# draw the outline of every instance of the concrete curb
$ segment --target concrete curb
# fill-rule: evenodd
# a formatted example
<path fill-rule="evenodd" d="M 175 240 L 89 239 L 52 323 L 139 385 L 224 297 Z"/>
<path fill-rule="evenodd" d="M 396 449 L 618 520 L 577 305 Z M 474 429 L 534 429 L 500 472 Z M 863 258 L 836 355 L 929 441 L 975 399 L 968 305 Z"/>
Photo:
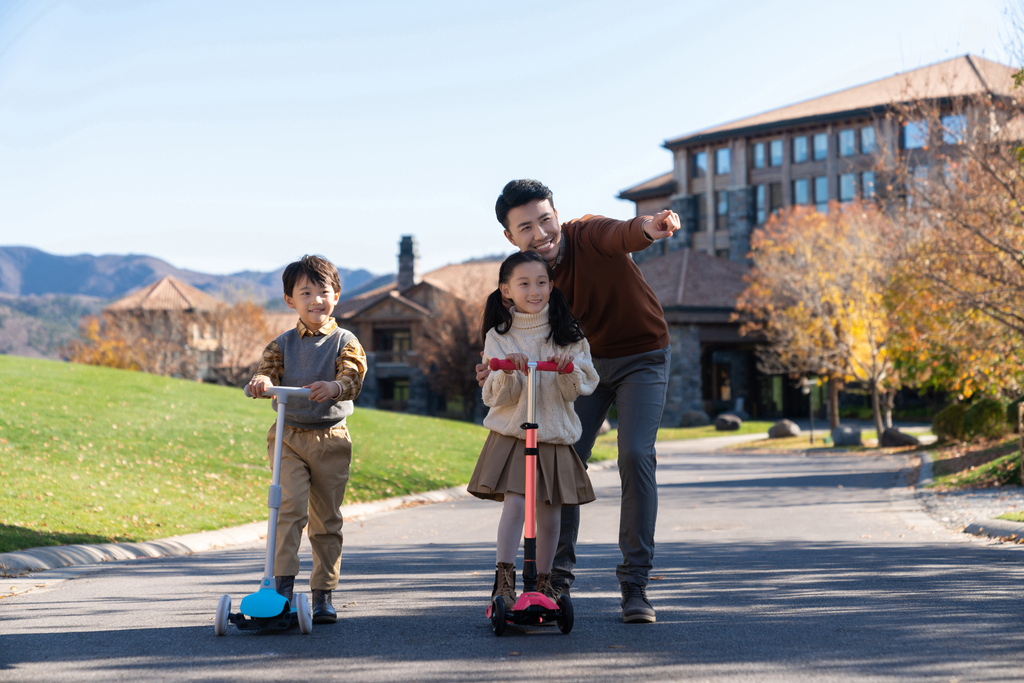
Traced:
<path fill-rule="evenodd" d="M 138 543 L 116 543 L 89 545 L 51 546 L 0 554 L 0 577 L 16 577 L 29 573 L 65 567 L 81 566 L 107 562 L 183 555 L 255 542 L 266 537 L 266 520 L 236 527 L 184 535 Z M 470 495 L 464 486 L 443 489 L 364 503 L 356 503 L 342 506 L 342 514 L 346 520 L 361 518 L 367 515 L 418 505 L 458 500 Z"/>
<path fill-rule="evenodd" d="M 1002 540 L 1017 541 L 1024 540 L 1024 523 L 1014 522 L 1006 520 L 987 519 L 980 522 L 973 522 L 964 529 L 964 533 L 979 536 L 985 536 L 995 538 Z"/>

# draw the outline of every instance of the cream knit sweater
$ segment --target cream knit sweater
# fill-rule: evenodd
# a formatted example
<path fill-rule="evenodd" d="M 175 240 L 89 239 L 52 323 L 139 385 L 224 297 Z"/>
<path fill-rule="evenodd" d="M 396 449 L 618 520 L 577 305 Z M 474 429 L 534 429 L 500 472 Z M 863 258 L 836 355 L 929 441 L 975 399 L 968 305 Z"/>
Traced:
<path fill-rule="evenodd" d="M 582 427 L 572 404 L 578 395 L 589 395 L 596 389 L 599 379 L 591 358 L 589 343 L 584 339 L 565 348 L 574 358 L 574 369 L 572 373 L 540 372 L 536 402 L 536 420 L 538 424 L 538 442 L 566 445 L 573 445 L 581 437 Z M 542 310 L 536 314 L 523 314 L 512 308 L 513 322 L 507 334 L 500 334 L 493 328 L 487 332 L 484 349 L 485 363 L 492 358 L 504 359 L 509 353 L 523 353 L 532 361 L 544 361 L 557 352 L 553 339 L 547 338 L 551 330 L 548 320 L 548 306 Z M 517 371 L 507 374 L 499 369 L 490 373 L 483 386 L 483 402 L 491 408 L 483 424 L 493 431 L 515 438 L 524 438 L 524 431 L 521 426 L 526 420 L 527 398 L 525 375 Z"/>

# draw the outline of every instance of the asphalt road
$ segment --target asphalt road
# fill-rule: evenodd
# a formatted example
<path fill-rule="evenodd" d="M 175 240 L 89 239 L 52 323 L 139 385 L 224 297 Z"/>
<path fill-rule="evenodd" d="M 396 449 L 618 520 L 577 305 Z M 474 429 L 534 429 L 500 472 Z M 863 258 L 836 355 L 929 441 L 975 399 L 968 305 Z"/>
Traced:
<path fill-rule="evenodd" d="M 656 625 L 621 624 L 616 580 L 618 476 L 614 469 L 593 474 L 599 500 L 583 508 L 580 578 L 574 590 L 576 628 L 566 637 L 552 628 L 492 635 L 483 614 L 493 575 L 493 541 L 500 505 L 474 499 L 394 511 L 347 524 L 337 625 L 315 626 L 312 634 L 259 635 L 232 630 L 226 637 L 214 637 L 212 622 L 218 596 L 226 592 L 238 600 L 257 587 L 264 551 L 257 546 L 184 557 L 113 564 L 0 602 L 0 681 L 293 681 L 777 681 L 1019 681 L 1024 679 L 1023 556 L 1019 547 L 953 534 L 926 516 L 903 484 L 904 456 L 815 456 L 685 453 L 686 444 L 666 444 L 659 463 L 660 505 L 656 566 L 649 592 L 659 615 Z M 311 561 L 304 551 L 302 589 Z"/>

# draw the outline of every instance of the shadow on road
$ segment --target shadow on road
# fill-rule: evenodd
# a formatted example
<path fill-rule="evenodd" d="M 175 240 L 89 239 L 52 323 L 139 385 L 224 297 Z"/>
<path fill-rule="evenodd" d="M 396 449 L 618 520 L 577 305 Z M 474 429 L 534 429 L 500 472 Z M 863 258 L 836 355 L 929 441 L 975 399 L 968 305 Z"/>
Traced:
<path fill-rule="evenodd" d="M 922 680 L 955 673 L 959 662 L 990 662 L 973 679 L 1019 678 L 1024 636 L 1020 586 L 1023 575 L 1017 554 L 979 544 L 719 543 L 659 544 L 650 594 L 659 614 L 656 625 L 623 625 L 618 619 L 618 591 L 613 572 L 620 551 L 610 544 L 581 546 L 575 629 L 568 637 L 546 628 L 495 639 L 482 615 L 492 580 L 492 545 L 414 545 L 346 550 L 341 590 L 335 602 L 342 619 L 334 626 L 315 626 L 313 634 L 255 635 L 233 631 L 225 638 L 214 637 L 210 621 L 218 595 L 227 591 L 237 601 L 254 588 L 261 569 L 261 551 L 251 550 L 152 562 L 110 570 L 94 578 L 111 587 L 108 597 L 55 604 L 8 602 L 0 615 L 6 635 L 0 638 L 0 673 L 32 664 L 70 665 L 82 676 L 173 676 L 215 681 L 238 680 L 240 670 L 259 680 L 268 666 L 278 673 L 293 666 L 297 678 L 314 678 L 327 671 L 347 680 L 386 680 L 384 669 L 393 680 L 492 680 L 492 664 L 509 660 L 548 668 L 572 661 L 571 677 L 603 682 L 636 677 L 638 668 L 680 667 L 737 676 L 754 665 L 797 666 L 807 675 L 872 675 L 903 680 Z M 163 592 L 152 596 L 131 593 L 142 577 L 159 577 Z"/>

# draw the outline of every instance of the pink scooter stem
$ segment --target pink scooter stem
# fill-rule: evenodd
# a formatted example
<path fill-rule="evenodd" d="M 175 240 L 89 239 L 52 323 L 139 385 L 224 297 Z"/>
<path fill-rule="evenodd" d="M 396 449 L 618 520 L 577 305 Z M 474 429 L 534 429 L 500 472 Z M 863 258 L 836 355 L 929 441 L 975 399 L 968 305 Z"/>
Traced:
<path fill-rule="evenodd" d="M 557 363 L 548 361 L 529 361 L 527 365 L 527 422 L 521 426 L 525 431 L 525 440 L 526 444 L 524 452 L 526 457 L 525 480 L 525 497 L 526 501 L 524 539 L 524 559 L 523 574 L 524 592 L 535 592 L 537 579 L 536 551 L 536 463 L 539 452 L 537 440 L 536 407 L 536 391 L 538 378 L 537 371 L 558 371 Z M 514 369 L 515 365 L 512 361 L 496 359 L 491 359 L 489 365 L 492 370 Z M 570 362 L 561 372 L 570 374 L 573 370 L 573 366 Z"/>

